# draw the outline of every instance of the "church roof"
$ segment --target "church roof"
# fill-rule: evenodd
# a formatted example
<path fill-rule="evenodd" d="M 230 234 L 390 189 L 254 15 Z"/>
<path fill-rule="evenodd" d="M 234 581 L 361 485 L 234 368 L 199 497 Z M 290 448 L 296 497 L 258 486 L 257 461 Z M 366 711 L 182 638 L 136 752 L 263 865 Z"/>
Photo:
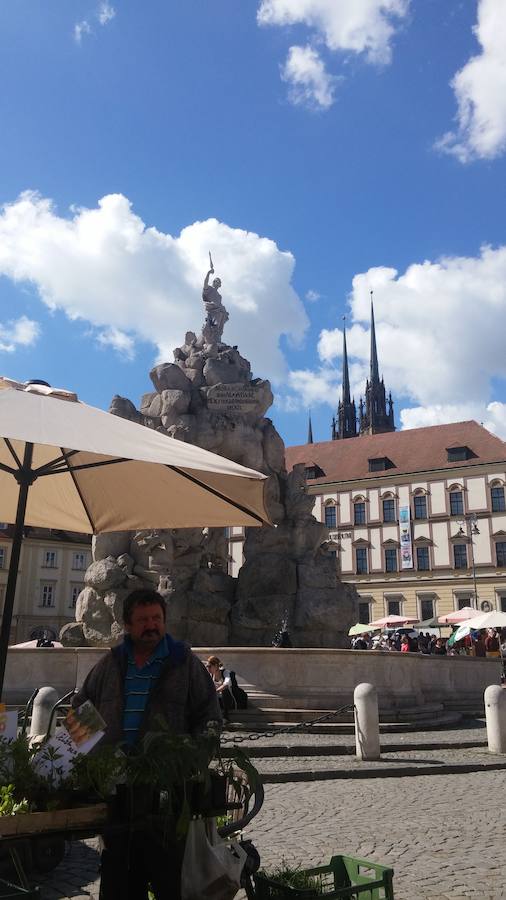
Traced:
<path fill-rule="evenodd" d="M 506 443 L 473 420 L 451 424 L 432 426 L 395 432 L 367 435 L 336 441 L 319 442 L 286 448 L 286 464 L 289 471 L 298 463 L 304 463 L 308 468 L 317 466 L 325 475 L 310 480 L 310 484 L 324 484 L 330 482 L 345 482 L 354 480 L 380 478 L 389 475 L 404 474 L 443 469 L 455 469 L 487 463 L 506 462 Z M 469 458 L 451 462 L 448 459 L 448 448 L 469 448 Z M 391 463 L 386 471 L 371 472 L 369 460 L 387 458 Z"/>

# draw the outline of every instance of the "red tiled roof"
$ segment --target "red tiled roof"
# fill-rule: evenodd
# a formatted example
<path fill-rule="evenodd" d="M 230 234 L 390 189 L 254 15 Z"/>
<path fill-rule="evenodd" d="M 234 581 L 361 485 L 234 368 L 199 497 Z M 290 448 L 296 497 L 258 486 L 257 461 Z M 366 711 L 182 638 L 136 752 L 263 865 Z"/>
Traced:
<path fill-rule="evenodd" d="M 485 463 L 506 462 L 506 443 L 473 420 L 445 425 L 440 425 L 374 435 L 367 435 L 341 440 L 320 442 L 286 448 L 286 464 L 289 471 L 298 463 L 303 463 L 308 467 L 316 465 L 324 472 L 324 476 L 311 480 L 311 484 L 324 484 L 330 482 L 342 482 L 367 478 L 380 478 L 390 475 L 412 473 L 438 469 L 453 469 Z M 474 455 L 471 459 L 449 463 L 447 456 L 447 448 L 468 446 Z M 386 457 L 394 464 L 385 471 L 370 473 L 368 459 Z"/>

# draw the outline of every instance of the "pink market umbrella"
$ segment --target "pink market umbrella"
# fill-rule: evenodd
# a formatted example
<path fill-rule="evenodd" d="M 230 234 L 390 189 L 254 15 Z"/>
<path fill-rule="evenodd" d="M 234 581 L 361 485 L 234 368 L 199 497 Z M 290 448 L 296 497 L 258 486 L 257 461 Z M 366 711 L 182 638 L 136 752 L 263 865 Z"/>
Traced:
<path fill-rule="evenodd" d="M 392 627 L 401 626 L 407 624 L 416 623 L 418 619 L 397 615 L 390 615 L 374 621 L 370 623 L 370 627 L 376 627 L 380 628 L 394 626 Z"/>
<path fill-rule="evenodd" d="M 457 610 L 445 615 L 438 617 L 438 622 L 441 624 L 458 624 L 468 620 L 478 615 L 479 611 L 471 607 L 464 607 L 463 609 Z"/>

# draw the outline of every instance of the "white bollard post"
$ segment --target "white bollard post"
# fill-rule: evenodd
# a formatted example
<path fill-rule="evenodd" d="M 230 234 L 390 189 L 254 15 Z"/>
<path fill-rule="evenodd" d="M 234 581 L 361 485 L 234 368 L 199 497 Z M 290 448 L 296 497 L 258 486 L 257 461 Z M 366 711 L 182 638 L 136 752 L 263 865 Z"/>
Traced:
<path fill-rule="evenodd" d="M 358 759 L 367 760 L 375 760 L 380 758 L 379 721 L 377 692 L 375 687 L 367 682 L 357 685 L 354 691 L 354 701 L 355 709 L 354 713 L 355 721 L 356 755 Z"/>
<path fill-rule="evenodd" d="M 29 733 L 30 740 L 31 739 L 44 737 L 48 728 L 51 711 L 59 698 L 58 692 L 53 687 L 47 686 L 39 689 L 33 705 L 32 715 Z M 56 723 L 56 715 L 52 723 L 51 734 L 54 734 Z"/>
<path fill-rule="evenodd" d="M 484 693 L 488 747 L 489 752 L 498 754 L 502 754 L 506 753 L 506 688 L 494 684 L 487 687 Z"/>

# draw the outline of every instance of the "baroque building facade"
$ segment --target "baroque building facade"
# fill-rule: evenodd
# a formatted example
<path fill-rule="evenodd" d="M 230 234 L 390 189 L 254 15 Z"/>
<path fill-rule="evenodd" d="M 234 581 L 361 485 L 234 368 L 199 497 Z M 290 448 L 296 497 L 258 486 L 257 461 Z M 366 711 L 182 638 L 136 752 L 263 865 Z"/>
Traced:
<path fill-rule="evenodd" d="M 287 448 L 287 466 L 305 462 L 309 492 L 315 496 L 314 515 L 329 528 L 329 537 L 341 578 L 355 584 L 360 596 L 359 621 L 368 622 L 388 614 L 399 614 L 426 620 L 469 605 L 488 612 L 491 608 L 506 611 L 506 444 L 474 421 L 383 434 L 359 436 L 356 440 L 330 441 Z"/>
<path fill-rule="evenodd" d="M 358 417 L 351 396 L 345 330 L 343 337 L 343 384 L 336 418 L 332 422 L 332 440 L 287 448 L 287 468 L 304 463 L 309 492 L 315 496 L 314 515 L 328 527 L 329 540 L 342 580 L 354 583 L 360 595 L 358 620 L 365 623 L 395 613 L 424 621 L 468 605 L 487 611 L 494 609 L 506 611 L 506 443 L 473 421 L 395 432 L 393 402 L 380 378 L 373 307 L 371 300 L 371 338 L 370 371 L 365 390 L 365 401 L 360 398 Z M 232 541 L 232 554 L 238 557 L 239 547 Z"/>
<path fill-rule="evenodd" d="M 75 602 L 84 585 L 84 574 L 91 560 L 91 537 L 68 532 L 27 527 L 22 546 L 11 633 L 11 644 L 37 639 L 45 632 L 53 639 L 57 639 L 62 626 L 74 620 Z M 0 609 L 2 612 L 7 581 L 12 543 L 12 526 L 3 524 L 0 528 Z"/>

